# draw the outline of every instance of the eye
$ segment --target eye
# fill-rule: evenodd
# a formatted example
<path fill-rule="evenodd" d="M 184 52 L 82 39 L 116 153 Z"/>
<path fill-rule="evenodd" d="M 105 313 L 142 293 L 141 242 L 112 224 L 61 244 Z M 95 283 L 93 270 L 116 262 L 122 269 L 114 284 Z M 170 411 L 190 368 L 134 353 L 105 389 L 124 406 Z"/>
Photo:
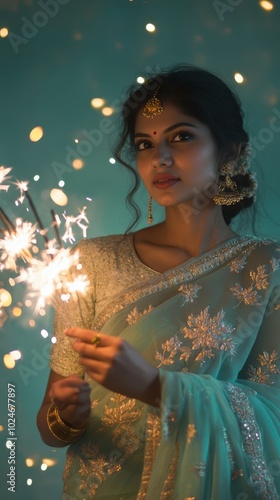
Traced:
<path fill-rule="evenodd" d="M 173 139 L 173 142 L 184 142 L 189 140 L 193 138 L 192 134 L 188 133 L 190 132 L 183 131 L 178 133 L 177 133 Z"/>
<path fill-rule="evenodd" d="M 145 140 L 146 141 L 140 141 L 136 143 L 135 142 L 135 147 L 137 151 L 142 151 L 146 149 L 148 149 L 153 146 L 152 145 L 150 142 Z"/>

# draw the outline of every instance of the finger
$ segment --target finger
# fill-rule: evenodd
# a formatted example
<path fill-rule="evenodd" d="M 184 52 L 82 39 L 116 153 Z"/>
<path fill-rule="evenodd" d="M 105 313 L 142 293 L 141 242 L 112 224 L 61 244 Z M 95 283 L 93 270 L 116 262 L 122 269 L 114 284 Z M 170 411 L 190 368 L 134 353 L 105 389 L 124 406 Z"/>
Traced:
<path fill-rule="evenodd" d="M 96 345 L 95 340 L 97 336 L 101 341 L 97 344 L 100 348 L 101 347 L 118 344 L 119 338 L 102 333 L 87 329 L 73 327 L 66 330 L 64 332 L 66 336 L 78 339 L 86 343 Z"/>

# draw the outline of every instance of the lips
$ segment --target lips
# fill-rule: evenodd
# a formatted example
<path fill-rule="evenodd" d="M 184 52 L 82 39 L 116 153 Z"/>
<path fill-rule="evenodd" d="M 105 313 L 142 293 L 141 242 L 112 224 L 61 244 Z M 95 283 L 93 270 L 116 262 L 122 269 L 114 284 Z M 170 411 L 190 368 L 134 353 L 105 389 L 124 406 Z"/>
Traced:
<path fill-rule="evenodd" d="M 180 180 L 179 178 L 174 176 L 170 174 L 156 174 L 153 180 L 153 184 L 158 188 L 159 188 L 163 189 L 171 186 L 176 183 Z"/>

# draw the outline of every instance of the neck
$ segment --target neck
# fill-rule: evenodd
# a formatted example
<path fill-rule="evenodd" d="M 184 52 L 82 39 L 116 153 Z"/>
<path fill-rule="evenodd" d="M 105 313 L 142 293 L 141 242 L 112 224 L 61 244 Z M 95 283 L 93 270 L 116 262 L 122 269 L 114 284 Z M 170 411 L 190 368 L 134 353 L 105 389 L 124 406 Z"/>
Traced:
<path fill-rule="evenodd" d="M 206 251 L 211 249 L 229 239 L 238 236 L 225 222 L 222 213 L 221 207 L 215 206 L 208 207 L 195 212 L 190 210 L 190 207 L 185 205 L 179 205 L 175 207 L 168 207 L 166 210 L 166 218 L 164 222 L 160 224 L 162 233 L 166 242 L 170 245 L 185 250 L 190 257 L 196 256 Z"/>

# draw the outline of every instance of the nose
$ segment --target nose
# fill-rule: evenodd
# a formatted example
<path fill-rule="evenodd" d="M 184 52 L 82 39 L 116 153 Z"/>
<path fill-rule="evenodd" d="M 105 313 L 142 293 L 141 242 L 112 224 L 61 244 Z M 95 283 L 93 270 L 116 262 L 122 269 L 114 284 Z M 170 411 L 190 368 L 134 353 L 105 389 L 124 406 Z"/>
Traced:
<path fill-rule="evenodd" d="M 172 152 L 171 151 L 169 146 L 165 143 L 162 143 L 154 147 L 154 152 L 152 160 L 153 162 L 153 167 L 156 168 L 163 166 L 168 167 L 172 166 L 173 162 Z"/>

